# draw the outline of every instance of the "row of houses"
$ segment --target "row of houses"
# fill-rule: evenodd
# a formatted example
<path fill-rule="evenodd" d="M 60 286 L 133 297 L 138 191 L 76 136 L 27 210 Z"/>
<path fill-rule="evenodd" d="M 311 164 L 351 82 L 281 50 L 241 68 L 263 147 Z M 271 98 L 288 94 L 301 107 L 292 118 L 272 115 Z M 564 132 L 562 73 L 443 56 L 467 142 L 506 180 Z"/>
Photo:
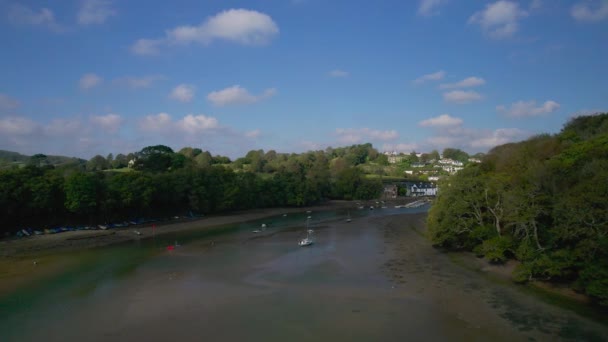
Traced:
<path fill-rule="evenodd" d="M 438 192 L 438 188 L 436 183 L 430 182 L 401 182 L 403 183 L 385 185 L 384 190 L 384 199 L 396 199 L 399 195 L 399 188 L 405 188 L 405 196 L 408 197 L 433 196 L 436 196 Z"/>

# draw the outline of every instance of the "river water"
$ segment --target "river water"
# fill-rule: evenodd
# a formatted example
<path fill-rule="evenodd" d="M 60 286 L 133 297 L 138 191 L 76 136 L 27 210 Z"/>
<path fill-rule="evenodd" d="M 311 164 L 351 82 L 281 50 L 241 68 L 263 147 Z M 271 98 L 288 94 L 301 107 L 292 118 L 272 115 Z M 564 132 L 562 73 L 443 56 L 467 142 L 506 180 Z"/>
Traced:
<path fill-rule="evenodd" d="M 426 208 L 412 209 L 386 209 L 354 212 L 352 224 L 344 222 L 345 212 L 302 213 L 228 226 L 216 232 L 189 231 L 142 241 L 72 253 L 64 257 L 78 258 L 78 262 L 67 270 L 0 299 L 0 341 L 10 341 L 313 341 L 552 341 L 556 340 L 601 341 L 608 339 L 608 326 L 598 322 L 602 318 L 585 316 L 547 303 L 512 284 L 496 281 L 453 262 L 449 256 L 432 248 L 421 234 L 420 221 Z M 297 243 L 306 233 L 305 221 L 310 214 L 316 243 L 309 247 L 298 247 Z M 269 227 L 261 234 L 251 233 L 263 223 Z M 178 243 L 179 247 L 167 251 L 166 246 Z"/>

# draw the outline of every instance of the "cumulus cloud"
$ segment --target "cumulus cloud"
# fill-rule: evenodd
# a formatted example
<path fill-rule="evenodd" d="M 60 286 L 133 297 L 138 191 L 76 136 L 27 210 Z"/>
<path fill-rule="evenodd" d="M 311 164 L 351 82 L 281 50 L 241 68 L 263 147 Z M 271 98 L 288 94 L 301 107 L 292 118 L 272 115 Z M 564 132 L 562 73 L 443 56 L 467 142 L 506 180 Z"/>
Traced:
<path fill-rule="evenodd" d="M 434 73 L 424 75 L 420 77 L 413 81 L 416 84 L 420 84 L 425 83 L 429 81 L 436 81 L 440 80 L 444 78 L 446 73 L 442 70 L 441 70 Z"/>
<path fill-rule="evenodd" d="M 341 143 L 350 144 L 354 144 L 369 140 L 384 141 L 393 140 L 398 138 L 398 133 L 394 130 L 388 130 L 384 131 L 367 128 L 353 129 L 355 128 L 339 128 L 334 132 L 338 137 L 338 141 Z"/>
<path fill-rule="evenodd" d="M 190 114 L 175 118 L 166 113 L 157 113 L 132 121 L 136 130 L 120 131 L 125 122 L 117 113 L 98 116 L 91 116 L 85 119 L 77 117 L 73 118 L 53 118 L 47 123 L 35 121 L 27 117 L 17 116 L 0 117 L 0 148 L 27 154 L 44 153 L 77 156 L 87 159 L 96 154 L 119 153 L 129 153 L 150 145 L 162 144 L 176 148 L 187 146 L 195 146 L 225 155 L 241 156 L 251 149 L 252 139 L 260 134 L 258 130 L 247 132 L 240 132 L 229 127 L 221 126 L 216 118 L 202 114 Z M 111 139 L 108 139 L 108 133 L 113 133 Z"/>
<path fill-rule="evenodd" d="M 184 84 L 180 84 L 173 89 L 169 95 L 169 99 L 170 98 L 177 101 L 185 103 L 185 102 L 189 102 L 194 98 L 195 92 L 195 87 L 192 85 Z"/>
<path fill-rule="evenodd" d="M 0 109 L 14 109 L 18 107 L 19 107 L 20 103 L 17 99 L 13 98 L 6 94 L 0 93 Z"/>
<path fill-rule="evenodd" d="M 532 0 L 529 6 L 529 7 L 531 10 L 538 9 L 542 7 L 542 0 Z"/>
<path fill-rule="evenodd" d="M 168 128 L 171 124 L 172 120 L 170 115 L 166 113 L 162 112 L 161 113 L 145 116 L 139 123 L 139 127 L 142 131 L 153 132 L 158 132 Z"/>
<path fill-rule="evenodd" d="M 456 90 L 447 92 L 442 95 L 445 101 L 458 104 L 464 104 L 480 100 L 482 99 L 482 96 L 478 93 L 474 91 L 469 91 Z"/>
<path fill-rule="evenodd" d="M 536 107 L 536 101 L 532 100 L 528 101 L 520 101 L 513 103 L 508 109 L 506 106 L 502 105 L 496 107 L 497 111 L 507 116 L 512 117 L 529 117 L 546 115 L 559 109 L 560 104 L 554 101 L 550 100 L 546 101 L 540 106 Z"/>
<path fill-rule="evenodd" d="M 79 85 L 80 89 L 85 90 L 90 89 L 99 85 L 103 82 L 103 79 L 97 75 L 93 73 L 88 73 L 84 75 L 83 75 L 79 81 Z"/>
<path fill-rule="evenodd" d="M 578 21 L 587 22 L 597 22 L 608 18 L 608 2 L 604 0 L 599 0 L 595 1 L 587 1 L 576 3 L 571 9 L 571 14 L 574 19 Z"/>
<path fill-rule="evenodd" d="M 120 78 L 114 80 L 114 83 L 120 85 L 124 85 L 133 89 L 148 88 L 152 86 L 154 82 L 166 79 L 161 75 L 150 75 L 148 76 L 136 77 L 128 76 Z"/>
<path fill-rule="evenodd" d="M 419 145 L 415 143 L 399 143 L 397 144 L 383 144 L 382 148 L 384 152 L 385 151 L 393 151 L 401 153 L 410 153 L 418 149 Z"/>
<path fill-rule="evenodd" d="M 462 122 L 454 125 L 436 125 L 431 127 L 435 129 L 435 134 L 426 140 L 427 148 L 440 150 L 447 147 L 456 148 L 460 148 L 466 150 L 473 150 L 488 149 L 498 145 L 521 140 L 531 135 L 530 133 L 516 128 L 500 128 L 492 130 L 484 129 L 475 129 L 464 127 Z"/>
<path fill-rule="evenodd" d="M 218 128 L 218 120 L 214 118 L 203 115 L 194 115 L 190 114 L 176 122 L 176 126 L 179 130 L 189 134 L 193 134 L 200 133 L 207 130 Z"/>
<path fill-rule="evenodd" d="M 112 1 L 108 0 L 83 0 L 81 7 L 77 14 L 77 20 L 79 24 L 84 25 L 98 24 L 102 24 L 110 17 L 116 15 L 116 11 L 112 7 Z"/>
<path fill-rule="evenodd" d="M 447 1 L 445 0 L 421 0 L 419 4 L 418 10 L 418 14 L 422 16 L 430 16 L 435 15 L 439 13 L 438 8 L 439 7 Z"/>
<path fill-rule="evenodd" d="M 32 133 L 37 130 L 38 126 L 35 122 L 27 118 L 16 116 L 8 117 L 0 118 L 0 133 L 7 136 L 20 135 L 27 135 Z"/>
<path fill-rule="evenodd" d="M 166 113 L 160 113 L 158 114 L 148 115 L 139 122 L 139 129 L 146 132 L 176 134 L 195 134 L 220 128 L 218 120 L 216 118 L 200 114 L 199 115 L 189 114 L 178 120 L 174 121 L 170 115 Z"/>
<path fill-rule="evenodd" d="M 442 114 L 442 115 L 424 120 L 419 122 L 419 125 L 423 127 L 444 127 L 461 125 L 463 122 L 463 120 L 459 118 L 453 117 L 448 114 Z"/>
<path fill-rule="evenodd" d="M 120 115 L 111 113 L 110 114 L 99 116 L 92 116 L 90 120 L 93 124 L 97 126 L 107 133 L 117 133 L 120 128 L 124 120 Z"/>
<path fill-rule="evenodd" d="M 55 18 L 53 11 L 47 8 L 42 8 L 38 11 L 33 10 L 30 8 L 20 4 L 13 4 L 9 10 L 9 19 L 14 25 L 37 26 L 44 27 L 54 32 L 60 32 L 64 31 L 63 25 L 58 24 Z"/>
<path fill-rule="evenodd" d="M 254 10 L 238 9 L 230 9 L 208 18 L 202 24 L 193 26 L 189 25 L 179 26 L 166 31 L 165 37 L 157 39 L 139 39 L 131 48 L 132 52 L 137 54 L 148 55 L 158 53 L 160 46 L 186 45 L 193 43 L 208 45 L 217 40 L 222 40 L 229 41 L 244 45 L 263 45 L 268 44 L 279 32 L 279 28 L 269 15 Z"/>
<path fill-rule="evenodd" d="M 519 21 L 528 15 L 528 13 L 520 8 L 518 3 L 504 0 L 501 0 L 487 5 L 485 9 L 474 14 L 468 20 L 469 24 L 479 24 L 483 31 L 492 38 L 498 39 L 511 37 L 519 30 Z"/>
<path fill-rule="evenodd" d="M 60 118 L 56 118 L 42 128 L 45 136 L 52 137 L 64 137 L 67 135 L 71 136 L 80 133 L 87 130 L 82 124 L 79 120 L 73 120 Z"/>
<path fill-rule="evenodd" d="M 349 76 L 349 72 L 338 69 L 334 69 L 327 74 L 332 77 L 339 78 L 343 77 L 347 77 Z"/>
<path fill-rule="evenodd" d="M 164 43 L 162 40 L 144 39 L 138 39 L 131 47 L 131 51 L 136 54 L 141 55 L 154 55 L 158 53 L 160 48 Z"/>
<path fill-rule="evenodd" d="M 276 89 L 272 88 L 266 89 L 261 95 L 253 95 L 246 89 L 238 85 L 236 85 L 217 91 L 210 92 L 206 98 L 216 106 L 222 106 L 240 104 L 248 104 L 255 103 L 268 98 L 273 97 L 276 93 Z"/>
<path fill-rule="evenodd" d="M 469 77 L 461 81 L 454 83 L 446 84 L 442 84 L 440 85 L 440 89 L 450 89 L 463 88 L 474 87 L 479 86 L 485 84 L 485 80 L 483 78 L 475 77 Z"/>
<path fill-rule="evenodd" d="M 480 132 L 479 136 L 474 139 L 471 139 L 469 145 L 473 148 L 484 148 L 488 149 L 496 146 L 523 139 L 527 133 L 521 129 L 513 128 L 501 128 L 491 131 L 484 131 Z"/>
<path fill-rule="evenodd" d="M 261 135 L 261 131 L 258 129 L 254 129 L 256 130 L 249 131 L 245 133 L 245 136 L 249 138 L 256 138 L 260 136 Z"/>

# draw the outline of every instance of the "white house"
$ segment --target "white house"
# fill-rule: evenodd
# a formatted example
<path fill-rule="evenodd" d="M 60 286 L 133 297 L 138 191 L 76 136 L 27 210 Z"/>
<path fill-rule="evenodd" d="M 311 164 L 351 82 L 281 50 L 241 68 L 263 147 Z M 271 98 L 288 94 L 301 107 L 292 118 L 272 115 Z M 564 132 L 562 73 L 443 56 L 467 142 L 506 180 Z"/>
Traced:
<path fill-rule="evenodd" d="M 407 195 L 410 196 L 414 197 L 423 196 L 436 196 L 437 194 L 437 188 L 435 184 L 433 183 L 417 183 L 419 184 L 414 184 L 410 185 L 407 189 Z"/>

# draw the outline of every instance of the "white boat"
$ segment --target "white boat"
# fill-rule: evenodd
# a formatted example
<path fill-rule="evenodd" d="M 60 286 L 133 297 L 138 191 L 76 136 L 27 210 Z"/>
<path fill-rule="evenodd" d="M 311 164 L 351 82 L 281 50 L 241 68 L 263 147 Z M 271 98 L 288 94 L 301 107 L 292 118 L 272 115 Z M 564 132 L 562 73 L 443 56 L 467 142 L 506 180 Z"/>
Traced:
<path fill-rule="evenodd" d="M 260 233 L 266 230 L 267 225 L 264 223 L 262 224 L 261 225 L 259 229 L 256 229 L 251 232 L 256 233 Z"/>
<path fill-rule="evenodd" d="M 313 245 L 314 241 L 311 235 L 314 233 L 314 230 L 310 229 L 308 229 L 308 223 L 309 221 L 307 220 L 307 237 L 299 241 L 298 245 L 301 247 Z"/>
<path fill-rule="evenodd" d="M 309 246 L 313 244 L 313 240 L 312 239 L 307 237 L 307 238 L 302 239 L 299 243 L 299 246 L 303 247 L 305 246 Z"/>

